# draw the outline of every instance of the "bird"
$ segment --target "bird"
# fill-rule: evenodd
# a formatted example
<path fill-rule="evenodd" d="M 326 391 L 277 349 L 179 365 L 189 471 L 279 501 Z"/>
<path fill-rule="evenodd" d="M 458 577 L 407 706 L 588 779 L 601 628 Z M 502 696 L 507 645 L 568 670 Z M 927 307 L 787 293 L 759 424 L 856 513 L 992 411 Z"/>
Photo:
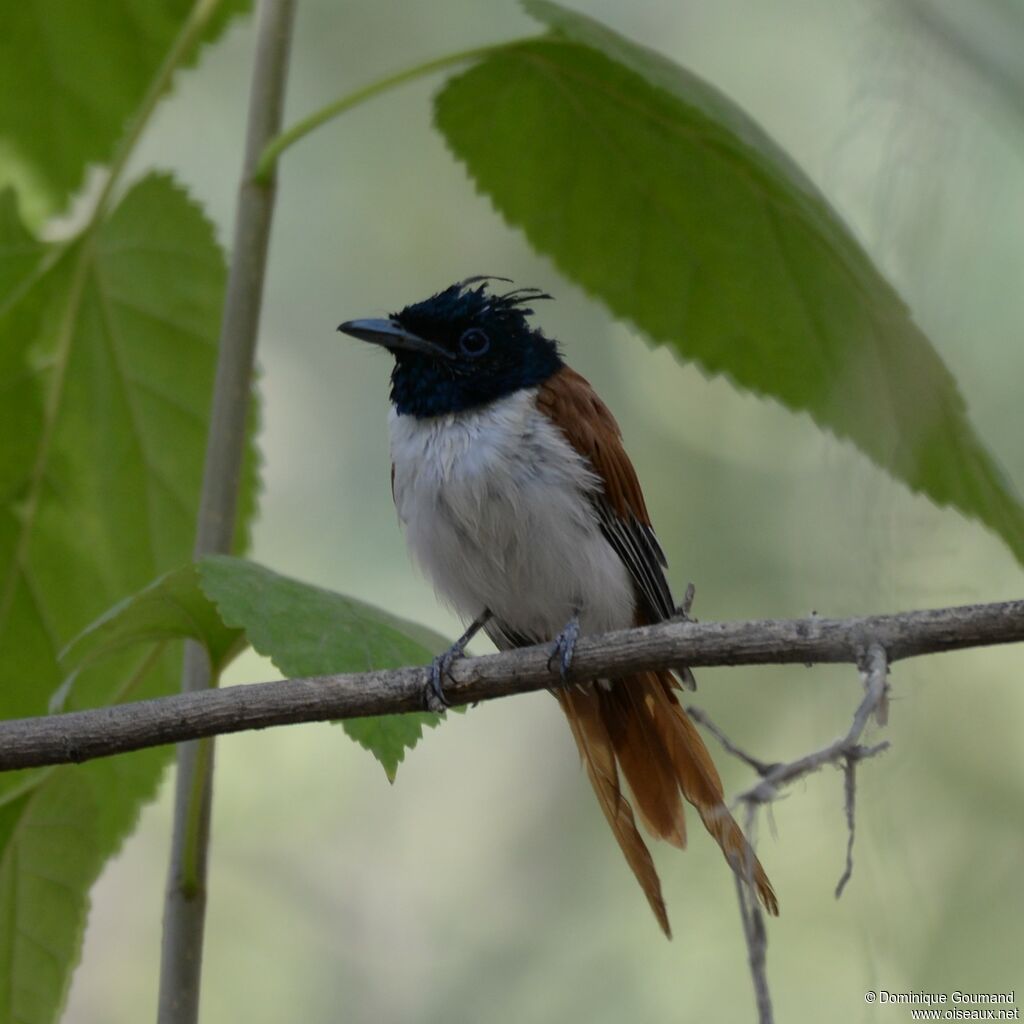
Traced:
<path fill-rule="evenodd" d="M 683 800 L 690 803 L 738 876 L 748 882 L 768 913 L 778 914 L 778 901 L 765 871 L 725 804 L 721 780 L 708 750 L 676 694 L 693 679 L 689 672 L 642 671 L 620 678 L 567 682 L 577 637 L 668 620 L 679 614 L 666 578 L 667 560 L 653 529 L 638 478 L 613 415 L 585 378 L 567 365 L 556 342 L 533 324 L 533 304 L 552 297 L 538 288 L 498 289 L 509 278 L 476 274 L 384 318 L 345 321 L 337 330 L 392 353 L 389 421 L 392 495 L 413 561 L 420 565 L 441 599 L 469 624 L 462 636 L 432 663 L 427 707 L 444 708 L 444 677 L 481 628 L 499 650 L 551 643 L 549 667 L 561 677 L 551 690 L 565 715 L 599 805 L 664 934 L 672 936 L 660 880 L 636 818 L 652 836 L 684 849 L 687 839 Z"/>

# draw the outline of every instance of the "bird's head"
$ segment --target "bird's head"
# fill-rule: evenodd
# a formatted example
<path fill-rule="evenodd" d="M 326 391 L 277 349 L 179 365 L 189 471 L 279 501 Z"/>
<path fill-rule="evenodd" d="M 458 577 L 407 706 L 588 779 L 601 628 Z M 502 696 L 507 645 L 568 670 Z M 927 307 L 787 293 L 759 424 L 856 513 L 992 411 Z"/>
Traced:
<path fill-rule="evenodd" d="M 347 321 L 337 328 L 350 336 L 386 347 L 396 359 L 392 375 L 391 399 L 399 413 L 425 417 L 456 413 L 484 405 L 521 389 L 539 385 L 563 365 L 555 343 L 529 324 L 527 317 L 534 311 L 526 304 L 551 297 L 538 290 L 525 288 L 498 294 L 488 291 L 488 282 L 505 278 L 471 277 L 383 319 Z"/>

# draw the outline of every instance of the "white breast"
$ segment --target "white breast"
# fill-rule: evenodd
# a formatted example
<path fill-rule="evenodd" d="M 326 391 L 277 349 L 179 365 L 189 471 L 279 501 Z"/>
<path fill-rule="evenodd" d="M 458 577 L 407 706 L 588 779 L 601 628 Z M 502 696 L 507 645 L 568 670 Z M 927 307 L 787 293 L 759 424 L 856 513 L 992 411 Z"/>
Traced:
<path fill-rule="evenodd" d="M 390 426 L 395 501 L 411 552 L 434 584 L 439 596 L 469 620 L 488 607 L 503 624 L 537 642 L 552 640 L 578 609 L 584 634 L 627 627 L 633 623 L 634 595 L 627 570 L 601 533 L 587 495 L 598 485 L 593 473 L 558 430 L 536 407 L 536 389 L 527 389 L 474 411 L 423 419 L 391 412 Z"/>

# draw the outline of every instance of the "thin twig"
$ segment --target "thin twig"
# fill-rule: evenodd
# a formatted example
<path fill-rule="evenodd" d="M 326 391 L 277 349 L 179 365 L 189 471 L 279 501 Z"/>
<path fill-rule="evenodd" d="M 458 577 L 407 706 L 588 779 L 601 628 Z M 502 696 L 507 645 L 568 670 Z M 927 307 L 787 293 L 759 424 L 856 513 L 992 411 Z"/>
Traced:
<path fill-rule="evenodd" d="M 730 740 L 728 736 L 719 728 L 701 708 L 691 705 L 686 707 L 687 713 L 693 721 L 703 726 L 712 733 L 726 751 L 745 763 L 762 777 L 768 776 L 779 764 L 765 762 L 748 753 Z"/>
<path fill-rule="evenodd" d="M 743 878 L 736 872 L 734 876 L 744 933 L 748 951 L 748 961 L 755 994 L 759 1024 L 773 1024 L 773 1013 L 766 971 L 767 933 L 764 917 L 757 899 L 754 878 L 754 857 L 753 848 L 754 840 L 756 805 L 750 804 L 747 811 L 746 832 L 749 841 L 747 849 L 745 869 Z"/>
<path fill-rule="evenodd" d="M 422 710 L 430 668 L 422 667 L 344 675 L 328 675 L 253 684 L 0 723 L 0 770 L 81 761 L 184 740 L 271 726 Z M 806 662 L 859 663 L 873 635 L 894 659 L 961 648 L 1024 641 L 1024 601 L 842 620 L 814 619 L 719 623 L 670 621 L 596 637 L 580 637 L 568 677 L 570 681 L 622 677 L 639 671 L 683 665 L 699 666 Z M 452 704 L 467 704 L 550 687 L 559 677 L 548 666 L 549 644 L 457 661 L 451 668 L 445 692 Z M 795 776 L 795 767 L 776 779 L 774 767 L 765 780 L 777 787 Z"/>
<path fill-rule="evenodd" d="M 871 644 L 861 660 L 866 692 L 854 714 L 850 728 L 844 736 L 824 747 L 792 761 L 777 765 L 764 774 L 760 783 L 740 794 L 736 801 L 752 805 L 767 804 L 776 798 L 779 788 L 830 764 L 842 765 L 845 775 L 845 809 L 848 828 L 848 842 L 845 868 L 836 889 L 838 899 L 852 875 L 853 864 L 854 816 L 856 789 L 855 773 L 857 764 L 888 749 L 889 743 L 885 741 L 871 747 L 860 745 L 860 738 L 869 720 L 888 698 L 888 660 L 885 650 L 878 644 Z"/>
<path fill-rule="evenodd" d="M 852 876 L 853 866 L 853 849 L 855 837 L 855 810 L 856 784 L 855 761 L 847 757 L 843 764 L 846 819 L 848 832 L 847 841 L 845 866 L 842 874 L 839 879 L 835 889 L 835 897 L 839 900 L 846 885 Z"/>
<path fill-rule="evenodd" d="M 779 788 L 830 764 L 839 764 L 848 759 L 855 762 L 877 755 L 889 747 L 888 741 L 872 747 L 860 746 L 859 739 L 869 719 L 885 696 L 887 660 L 884 648 L 874 643 L 868 657 L 882 668 L 871 672 L 869 678 L 872 682 L 866 694 L 854 714 L 853 721 L 846 735 L 826 746 L 792 761 L 779 764 L 770 770 L 759 783 L 739 795 L 737 801 L 765 804 L 776 798 Z"/>
<path fill-rule="evenodd" d="M 872 713 L 878 725 L 883 726 L 888 723 L 888 661 L 885 650 L 874 644 L 868 651 L 862 668 L 865 690 L 865 696 L 856 714 L 848 737 L 848 751 L 842 763 L 844 774 L 844 802 L 848 832 L 845 867 L 835 889 L 836 900 L 840 898 L 853 873 L 853 849 L 855 836 L 856 769 L 859 762 L 880 752 L 888 746 L 887 741 L 869 749 L 859 745 L 859 737 Z"/>
<path fill-rule="evenodd" d="M 736 802 L 746 805 L 746 831 L 749 842 L 742 883 L 737 872 L 737 893 L 760 1024 L 771 1024 L 773 1018 L 766 969 L 767 934 L 760 908 L 752 893 L 756 891 L 753 871 L 754 857 L 753 849 L 757 809 L 777 798 L 780 787 L 805 776 L 828 764 L 841 764 L 844 771 L 845 810 L 848 832 L 845 866 L 835 891 L 836 898 L 840 897 L 853 872 L 853 850 L 855 831 L 856 767 L 860 761 L 882 752 L 890 745 L 886 742 L 870 747 L 861 746 L 860 738 L 872 714 L 884 723 L 881 711 L 888 703 L 888 658 L 884 647 L 873 642 L 855 658 L 862 673 L 866 693 L 854 713 L 851 725 L 846 734 L 827 746 L 790 762 L 770 765 L 751 755 L 734 743 L 699 708 L 687 708 L 689 715 L 710 731 L 727 751 L 757 771 L 763 780 L 739 796 Z"/>
<path fill-rule="evenodd" d="M 231 262 L 222 324 L 194 552 L 197 559 L 209 553 L 228 553 L 233 545 L 249 413 L 256 342 L 275 193 L 274 176 L 257 184 L 251 179 L 264 147 L 280 130 L 295 0 L 263 0 L 260 6 L 257 41 L 250 92 L 244 168 L 237 203 Z M 206 870 L 212 796 L 213 740 L 208 739 L 179 746 L 172 845 L 165 905 L 158 1015 L 158 1024 L 195 1024 L 198 1014 L 206 899 Z M 212 683 L 205 653 L 196 644 L 187 644 L 182 677 L 182 698 L 201 697 Z"/>

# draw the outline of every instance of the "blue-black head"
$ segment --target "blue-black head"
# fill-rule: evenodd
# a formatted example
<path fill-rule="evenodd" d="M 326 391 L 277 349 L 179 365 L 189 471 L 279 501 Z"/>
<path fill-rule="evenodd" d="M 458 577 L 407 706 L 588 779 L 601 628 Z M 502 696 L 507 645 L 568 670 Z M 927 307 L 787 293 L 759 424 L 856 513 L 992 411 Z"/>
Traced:
<path fill-rule="evenodd" d="M 398 412 L 426 418 L 480 407 L 521 389 L 539 385 L 563 366 L 556 344 L 530 325 L 528 318 L 533 312 L 528 303 L 551 297 L 536 289 L 523 288 L 496 295 L 488 289 L 488 282 L 507 278 L 471 277 L 383 319 L 348 321 L 337 328 L 342 332 L 389 349 L 396 359 L 391 378 L 391 398 Z"/>

